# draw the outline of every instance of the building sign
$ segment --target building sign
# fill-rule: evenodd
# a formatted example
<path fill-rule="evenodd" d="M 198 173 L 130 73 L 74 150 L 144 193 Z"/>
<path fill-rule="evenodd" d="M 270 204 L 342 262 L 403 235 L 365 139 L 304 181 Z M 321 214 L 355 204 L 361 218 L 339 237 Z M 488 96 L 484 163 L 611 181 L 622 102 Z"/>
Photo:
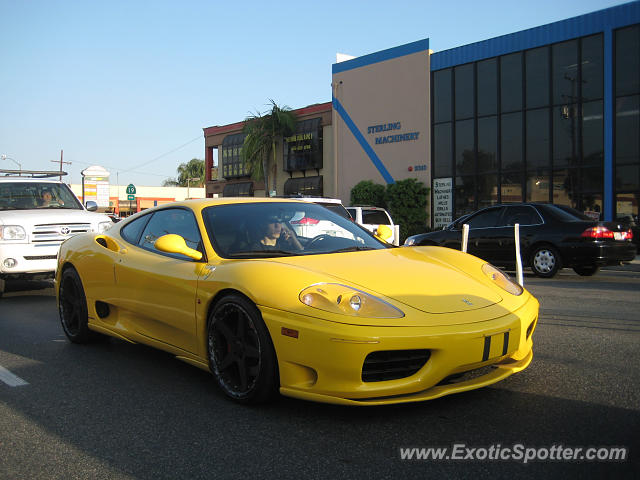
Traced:
<path fill-rule="evenodd" d="M 313 169 L 319 170 L 323 167 L 322 148 L 322 133 L 321 118 L 314 118 L 298 122 L 295 133 L 285 138 L 284 147 L 284 170 L 289 172 Z"/>
<path fill-rule="evenodd" d="M 419 140 L 418 139 L 420 132 L 410 132 L 408 133 L 399 133 L 384 135 L 375 136 L 375 145 Z M 402 126 L 400 121 L 385 124 L 368 126 L 367 131 L 368 135 L 372 135 L 400 130 L 401 130 Z"/>
<path fill-rule="evenodd" d="M 433 180 L 433 197 L 434 213 L 433 224 L 434 228 L 441 228 L 452 222 L 453 200 L 453 178 L 442 178 Z"/>
<path fill-rule="evenodd" d="M 109 177 L 110 173 L 102 167 L 98 166 L 91 166 L 81 172 L 82 176 L 83 194 L 83 202 L 92 201 L 97 203 L 98 207 L 110 207 L 110 202 L 109 200 L 110 196 Z"/>

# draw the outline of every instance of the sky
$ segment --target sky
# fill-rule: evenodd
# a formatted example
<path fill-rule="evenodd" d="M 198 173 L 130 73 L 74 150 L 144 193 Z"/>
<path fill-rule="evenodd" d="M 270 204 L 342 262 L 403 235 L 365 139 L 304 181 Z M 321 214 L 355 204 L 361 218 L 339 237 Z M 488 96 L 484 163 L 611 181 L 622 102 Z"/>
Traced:
<path fill-rule="evenodd" d="M 336 52 L 360 56 L 427 38 L 431 49 L 436 52 L 628 2 L 611 0 L 409 1 L 398 0 L 286 1 L 180 1 L 0 0 L 0 156 L 0 169 L 58 170 L 62 149 L 67 183 L 81 183 L 81 171 L 94 164 L 109 169 L 111 184 L 159 185 L 167 178 L 176 177 L 177 166 L 194 158 L 205 159 L 203 128 L 243 121 L 249 114 L 266 111 L 269 100 L 294 109 L 331 100 L 331 67 L 336 61 Z"/>

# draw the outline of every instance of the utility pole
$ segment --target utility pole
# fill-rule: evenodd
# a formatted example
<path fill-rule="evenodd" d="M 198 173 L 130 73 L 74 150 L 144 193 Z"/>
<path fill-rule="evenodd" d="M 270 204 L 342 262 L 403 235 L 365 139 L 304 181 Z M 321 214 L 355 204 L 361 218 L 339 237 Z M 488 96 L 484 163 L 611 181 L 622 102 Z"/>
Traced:
<path fill-rule="evenodd" d="M 63 150 L 61 149 L 60 161 L 59 162 L 55 160 L 51 160 L 51 162 L 55 163 L 59 163 L 59 168 L 60 176 L 59 178 L 61 182 L 62 180 L 63 164 L 67 164 L 71 166 L 72 162 L 67 162 L 63 161 Z"/>

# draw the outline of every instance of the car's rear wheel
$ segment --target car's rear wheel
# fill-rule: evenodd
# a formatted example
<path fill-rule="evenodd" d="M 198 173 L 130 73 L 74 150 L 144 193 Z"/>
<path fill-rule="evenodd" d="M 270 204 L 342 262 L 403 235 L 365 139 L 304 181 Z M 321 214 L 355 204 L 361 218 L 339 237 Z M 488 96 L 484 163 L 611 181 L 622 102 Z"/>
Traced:
<path fill-rule="evenodd" d="M 229 295 L 216 304 L 210 315 L 208 323 L 208 355 L 210 368 L 223 392 L 230 398 L 241 403 L 260 403 L 268 400 L 276 393 L 278 385 L 277 360 L 269 333 L 256 306 L 242 295 Z"/>
<path fill-rule="evenodd" d="M 599 271 L 599 267 L 595 265 L 588 265 L 584 266 L 577 266 L 573 268 L 576 273 L 581 276 L 591 276 L 595 274 Z"/>
<path fill-rule="evenodd" d="M 72 267 L 66 267 L 61 276 L 59 290 L 59 313 L 63 329 L 69 340 L 75 343 L 86 343 L 105 337 L 96 332 L 90 330 L 88 326 L 88 313 L 86 297 L 81 280 L 76 270 Z"/>
<path fill-rule="evenodd" d="M 561 267 L 561 259 L 557 250 L 553 247 L 549 245 L 543 245 L 535 248 L 531 256 L 531 267 L 535 275 L 544 278 L 550 278 L 556 275 L 556 274 Z"/>

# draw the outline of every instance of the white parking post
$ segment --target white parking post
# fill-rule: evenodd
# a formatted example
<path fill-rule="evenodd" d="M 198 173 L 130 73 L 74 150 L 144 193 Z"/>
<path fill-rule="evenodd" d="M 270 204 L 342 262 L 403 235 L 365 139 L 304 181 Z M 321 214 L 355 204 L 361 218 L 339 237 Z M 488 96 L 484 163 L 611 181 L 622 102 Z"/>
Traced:
<path fill-rule="evenodd" d="M 394 225 L 394 239 L 393 243 L 395 246 L 399 246 L 400 234 L 400 226 L 398 225 Z"/>
<path fill-rule="evenodd" d="M 514 226 L 515 247 L 516 257 L 516 271 L 517 281 L 519 285 L 523 287 L 523 277 L 522 264 L 520 250 L 520 240 L 519 225 L 517 222 Z"/>
<path fill-rule="evenodd" d="M 462 240 L 461 251 L 465 253 L 467 252 L 468 239 L 469 229 L 469 225 L 467 224 L 463 224 L 462 235 Z"/>

